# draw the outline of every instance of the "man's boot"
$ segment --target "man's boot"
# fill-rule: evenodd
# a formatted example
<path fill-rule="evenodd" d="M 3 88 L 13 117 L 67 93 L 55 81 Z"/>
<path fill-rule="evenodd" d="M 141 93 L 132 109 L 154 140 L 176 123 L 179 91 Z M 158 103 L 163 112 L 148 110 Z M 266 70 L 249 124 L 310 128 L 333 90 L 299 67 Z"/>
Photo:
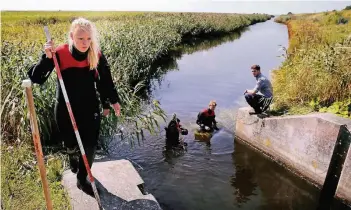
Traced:
<path fill-rule="evenodd" d="M 262 112 L 260 108 L 256 108 L 255 110 L 254 108 L 254 112 L 250 111 L 249 114 L 252 115 L 258 114 L 262 114 Z"/>

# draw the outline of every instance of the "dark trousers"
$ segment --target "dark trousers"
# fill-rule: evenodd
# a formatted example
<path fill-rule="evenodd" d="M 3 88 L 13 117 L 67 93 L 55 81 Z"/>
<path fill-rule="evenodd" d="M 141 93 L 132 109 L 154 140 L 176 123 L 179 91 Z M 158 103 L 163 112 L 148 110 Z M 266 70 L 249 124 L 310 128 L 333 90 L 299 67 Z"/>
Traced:
<path fill-rule="evenodd" d="M 255 112 L 262 112 L 261 107 L 263 104 L 262 99 L 265 98 L 261 95 L 253 94 L 245 94 L 245 98 L 248 104 L 253 108 Z"/>
<path fill-rule="evenodd" d="M 82 182 L 86 180 L 87 175 L 87 171 L 79 148 L 77 139 L 73 129 L 72 123 L 70 119 L 66 108 L 62 106 L 56 106 L 56 119 L 58 127 L 60 132 L 60 136 L 63 141 L 64 145 L 67 149 L 68 154 L 69 158 L 71 164 L 75 165 L 78 169 L 77 175 L 77 179 Z M 90 112 L 74 113 L 74 115 L 85 152 L 90 168 L 92 167 L 93 162 L 95 155 L 96 148 L 99 135 L 100 123 L 100 114 L 98 110 L 95 112 Z"/>

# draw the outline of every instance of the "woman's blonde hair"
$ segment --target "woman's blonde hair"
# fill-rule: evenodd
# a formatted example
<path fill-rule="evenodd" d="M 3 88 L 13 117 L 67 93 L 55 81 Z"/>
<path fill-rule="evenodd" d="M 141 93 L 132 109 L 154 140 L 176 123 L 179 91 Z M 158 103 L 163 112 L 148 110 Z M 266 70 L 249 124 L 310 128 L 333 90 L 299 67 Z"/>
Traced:
<path fill-rule="evenodd" d="M 211 100 L 209 103 L 209 105 L 212 105 L 217 106 L 217 104 L 215 100 Z"/>
<path fill-rule="evenodd" d="M 99 58 L 98 54 L 100 49 L 98 38 L 98 34 L 94 24 L 88 20 L 80 17 L 76 19 L 72 22 L 68 36 L 69 36 L 68 40 L 69 44 L 69 48 L 72 52 L 73 45 L 73 41 L 70 35 L 71 32 L 74 33 L 75 29 L 79 27 L 79 29 L 83 30 L 86 32 L 90 33 L 91 38 L 91 42 L 90 47 L 88 53 L 88 62 L 90 66 L 90 70 L 96 69 L 98 64 Z"/>

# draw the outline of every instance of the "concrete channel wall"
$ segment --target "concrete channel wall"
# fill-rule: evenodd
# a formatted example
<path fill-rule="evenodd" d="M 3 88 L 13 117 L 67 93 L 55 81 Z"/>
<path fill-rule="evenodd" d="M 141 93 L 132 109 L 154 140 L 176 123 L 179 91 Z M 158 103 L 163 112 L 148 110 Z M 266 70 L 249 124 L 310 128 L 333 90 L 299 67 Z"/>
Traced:
<path fill-rule="evenodd" d="M 346 138 L 344 134 L 342 141 L 338 138 L 342 126 L 349 133 L 351 126 L 351 120 L 326 113 L 321 113 L 297 116 L 275 117 L 266 117 L 254 115 L 249 115 L 250 107 L 239 108 L 237 115 L 235 130 L 236 138 L 263 152 L 277 162 L 285 166 L 314 184 L 322 188 L 326 177 L 331 160 L 333 155 L 336 144 L 343 144 L 344 153 L 343 154 L 346 158 L 344 164 L 340 166 L 342 169 L 340 178 L 336 192 L 336 196 L 351 206 L 351 150 L 349 147 L 351 140 L 350 134 Z"/>
<path fill-rule="evenodd" d="M 348 153 L 344 163 L 343 168 L 339 182 L 339 184 L 336 192 L 337 196 L 347 201 L 348 204 L 351 205 L 351 146 L 348 151 Z M 351 126 L 349 126 L 349 128 L 350 130 Z"/>

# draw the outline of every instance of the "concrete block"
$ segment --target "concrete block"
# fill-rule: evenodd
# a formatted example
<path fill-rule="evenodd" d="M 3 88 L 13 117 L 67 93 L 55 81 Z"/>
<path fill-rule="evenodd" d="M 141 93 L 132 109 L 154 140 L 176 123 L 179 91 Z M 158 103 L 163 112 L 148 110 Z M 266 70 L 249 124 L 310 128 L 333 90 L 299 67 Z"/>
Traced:
<path fill-rule="evenodd" d="M 92 173 L 95 178 L 97 188 L 101 190 L 100 197 L 104 210 L 121 209 L 126 210 L 130 209 L 137 210 L 135 209 L 146 210 L 160 210 L 161 208 L 153 195 L 149 194 L 144 195 L 138 186 L 142 186 L 144 183 L 142 179 L 136 170 L 130 162 L 126 160 L 112 160 L 114 161 L 95 162 L 92 167 Z M 62 183 L 67 190 L 71 201 L 72 210 L 83 210 L 88 209 L 90 210 L 99 209 L 95 198 L 88 195 L 76 187 L 76 174 L 74 174 L 69 170 L 64 172 Z"/>
<path fill-rule="evenodd" d="M 350 120 L 326 113 L 322 113 L 294 116 L 261 118 L 256 115 L 248 115 L 251 108 L 245 107 L 238 110 L 235 129 L 235 135 L 241 140 L 266 154 L 276 161 L 286 166 L 294 172 L 305 178 L 319 187 L 323 186 L 326 175 L 341 125 L 345 124 L 351 126 L 351 120 Z M 339 188 L 336 195 L 346 197 L 351 201 L 350 185 L 351 167 L 350 153 L 346 161 L 339 184 Z"/>
<path fill-rule="evenodd" d="M 345 202 L 350 206 L 351 206 L 351 163 L 351 146 L 349 149 L 344 163 L 339 182 L 336 192 L 337 197 L 341 198 Z M 351 137 L 349 134 L 349 138 L 348 140 L 349 142 L 351 141 Z M 350 131 L 350 127 L 348 127 L 349 129 Z"/>

